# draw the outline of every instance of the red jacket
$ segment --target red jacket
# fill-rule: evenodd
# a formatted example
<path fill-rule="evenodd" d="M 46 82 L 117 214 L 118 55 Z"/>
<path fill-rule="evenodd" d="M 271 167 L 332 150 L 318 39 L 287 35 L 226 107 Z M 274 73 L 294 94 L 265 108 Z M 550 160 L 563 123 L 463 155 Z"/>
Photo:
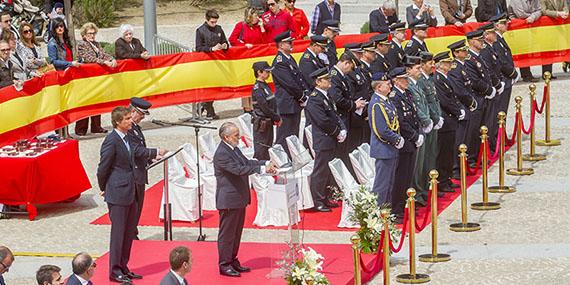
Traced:
<path fill-rule="evenodd" d="M 281 10 L 276 14 L 274 14 L 268 9 L 262 16 L 267 35 L 267 42 L 273 42 L 274 38 L 279 34 L 289 30 L 291 31 L 291 36 L 296 38 L 297 34 L 294 22 L 292 16 L 288 13 Z"/>
<path fill-rule="evenodd" d="M 297 34 L 298 35 L 294 38 L 297 39 L 303 39 L 307 36 L 310 29 L 310 24 L 303 10 L 302 9 L 294 8 L 292 15 L 288 10 L 287 11 L 284 7 L 283 11 L 290 14 L 292 16 L 295 27 Z"/>
<path fill-rule="evenodd" d="M 244 21 L 237 23 L 234 28 L 229 38 L 229 41 L 232 46 L 243 46 L 246 44 L 253 44 L 253 45 L 266 43 L 265 34 L 267 33 L 263 33 L 259 25 L 254 25 L 250 28 Z"/>

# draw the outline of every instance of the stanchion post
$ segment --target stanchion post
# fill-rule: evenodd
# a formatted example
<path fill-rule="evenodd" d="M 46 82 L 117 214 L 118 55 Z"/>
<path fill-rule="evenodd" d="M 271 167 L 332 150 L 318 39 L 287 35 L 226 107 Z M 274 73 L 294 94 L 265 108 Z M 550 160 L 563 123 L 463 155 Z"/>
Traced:
<path fill-rule="evenodd" d="M 413 188 L 409 188 L 407 191 L 408 198 L 407 203 L 408 212 L 409 241 L 409 262 L 410 274 L 401 274 L 396 277 L 396 280 L 401 283 L 412 284 L 417 284 L 429 282 L 431 280 L 428 274 L 420 274 L 416 273 L 415 252 L 415 197 L 416 192 Z"/>
<path fill-rule="evenodd" d="M 388 285 L 390 284 L 390 276 L 389 272 L 390 262 L 390 249 L 389 245 L 390 241 L 390 232 L 389 227 L 390 209 L 386 208 L 381 210 L 381 218 L 384 224 L 384 238 L 382 247 L 383 253 L 383 284 Z"/>
<path fill-rule="evenodd" d="M 430 171 L 429 175 L 431 179 L 430 183 L 431 195 L 431 212 L 432 234 L 432 250 L 431 254 L 424 254 L 419 256 L 419 260 L 423 262 L 435 263 L 440 262 L 445 262 L 451 260 L 450 254 L 438 254 L 437 245 L 437 217 L 438 208 L 437 203 L 438 183 L 437 179 L 439 175 L 436 169 Z"/>
<path fill-rule="evenodd" d="M 477 223 L 472 223 L 468 222 L 467 215 L 467 202 L 466 179 L 467 147 L 464 143 L 459 146 L 459 152 L 461 184 L 461 223 L 455 223 L 450 225 L 450 230 L 457 232 L 471 232 L 480 230 L 481 226 Z"/>
<path fill-rule="evenodd" d="M 523 168 L 522 155 L 522 121 L 523 119 L 521 113 L 521 107 L 522 97 L 518 96 L 515 98 L 516 106 L 516 115 L 519 122 L 516 127 L 516 131 L 517 157 L 517 168 L 512 168 L 507 170 L 507 175 L 520 176 L 530 175 L 534 174 L 534 170 L 531 168 Z"/>
<path fill-rule="evenodd" d="M 547 94 L 545 99 L 543 100 L 547 100 L 545 104 L 545 110 L 546 108 L 545 115 L 545 139 L 543 140 L 539 140 L 535 143 L 540 146 L 557 146 L 561 144 L 561 141 L 557 139 L 552 140 L 550 137 L 550 96 L 551 92 L 550 91 L 551 87 L 550 85 L 552 76 L 550 72 L 545 72 L 544 75 L 545 79 L 545 83 L 547 87 Z"/>
<path fill-rule="evenodd" d="M 488 143 L 488 128 L 485 126 L 481 126 L 480 130 L 481 134 L 481 142 L 483 147 L 482 154 L 481 164 L 482 172 L 482 202 L 474 203 L 470 205 L 473 210 L 484 210 L 482 211 L 491 210 L 495 210 L 500 209 L 500 203 L 488 201 L 488 152 L 489 148 Z"/>
<path fill-rule="evenodd" d="M 357 285 L 361 285 L 361 278 L 360 257 L 360 239 L 358 235 L 353 235 L 351 238 L 354 262 L 354 284 Z"/>
<path fill-rule="evenodd" d="M 535 151 L 535 133 L 534 126 L 531 126 L 530 135 L 530 153 L 522 156 L 523 161 L 541 161 L 546 159 L 546 156 L 542 154 L 536 154 Z M 536 85 L 532 84 L 529 86 L 530 92 L 530 110 L 531 118 L 533 113 L 536 99 L 535 97 Z"/>
<path fill-rule="evenodd" d="M 505 186 L 505 167 L 504 162 L 505 148 L 506 136 L 505 125 L 506 113 L 502 111 L 498 113 L 499 125 L 500 130 L 501 128 L 501 133 L 499 134 L 500 138 L 499 155 L 499 186 L 492 186 L 488 187 L 489 192 L 494 193 L 511 193 L 516 192 L 516 188 L 512 186 Z"/>

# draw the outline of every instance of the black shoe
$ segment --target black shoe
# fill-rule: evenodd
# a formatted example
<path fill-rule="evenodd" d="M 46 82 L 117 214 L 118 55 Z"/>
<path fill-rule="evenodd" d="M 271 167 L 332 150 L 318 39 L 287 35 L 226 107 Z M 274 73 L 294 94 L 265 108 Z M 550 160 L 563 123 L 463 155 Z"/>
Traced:
<path fill-rule="evenodd" d="M 220 267 L 219 272 L 222 275 L 232 277 L 241 277 L 241 274 L 237 271 L 231 266 L 226 266 L 228 267 Z"/>
<path fill-rule="evenodd" d="M 568 62 L 563 62 L 562 64 L 562 68 L 565 73 L 569 72 L 568 71 L 568 68 L 570 63 Z"/>
<path fill-rule="evenodd" d="M 141 279 L 144 277 L 133 272 L 129 272 L 125 275 L 131 279 Z"/>
<path fill-rule="evenodd" d="M 450 182 L 449 186 L 452 188 L 459 188 L 460 186 L 461 185 L 451 182 Z"/>
<path fill-rule="evenodd" d="M 127 284 L 128 285 L 133 284 L 131 279 L 124 275 L 120 275 L 122 276 L 111 276 L 109 277 L 110 281 L 123 284 Z"/>
<path fill-rule="evenodd" d="M 419 206 L 420 207 L 425 207 L 427 204 L 425 200 L 422 199 L 424 198 L 421 198 L 415 201 L 415 205 Z"/>
<path fill-rule="evenodd" d="M 446 186 L 438 188 L 438 193 L 453 193 L 455 192 L 453 188 L 452 188 L 448 185 L 446 185 Z"/>
<path fill-rule="evenodd" d="M 238 272 L 250 272 L 251 270 L 251 268 L 242 266 L 241 265 L 239 261 L 234 261 L 231 266 Z"/>
<path fill-rule="evenodd" d="M 522 81 L 525 82 L 538 82 L 539 80 L 539 78 L 532 76 L 530 77 L 523 77 Z"/>
<path fill-rule="evenodd" d="M 339 207 L 338 203 L 336 203 L 332 201 L 327 200 L 327 201 L 324 202 L 325 206 L 329 208 L 335 208 Z"/>
<path fill-rule="evenodd" d="M 331 212 L 332 210 L 328 207 L 325 205 L 318 205 L 313 208 L 313 211 L 320 212 Z"/>

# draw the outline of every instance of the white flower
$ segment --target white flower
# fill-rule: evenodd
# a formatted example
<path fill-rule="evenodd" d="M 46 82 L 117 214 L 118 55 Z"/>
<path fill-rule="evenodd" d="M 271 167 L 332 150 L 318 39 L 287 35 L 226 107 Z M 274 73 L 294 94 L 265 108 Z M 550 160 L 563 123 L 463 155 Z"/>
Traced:
<path fill-rule="evenodd" d="M 317 271 L 315 270 L 322 270 L 322 266 L 323 262 L 324 259 L 322 255 L 318 254 L 315 250 L 308 246 L 308 250 L 301 249 L 301 253 L 302 253 L 304 257 L 304 261 L 307 265 L 312 274 L 313 273 Z"/>
<path fill-rule="evenodd" d="M 294 267 L 292 270 L 291 274 L 294 280 L 303 280 L 305 276 L 305 275 L 309 273 L 305 268 L 298 267 Z"/>

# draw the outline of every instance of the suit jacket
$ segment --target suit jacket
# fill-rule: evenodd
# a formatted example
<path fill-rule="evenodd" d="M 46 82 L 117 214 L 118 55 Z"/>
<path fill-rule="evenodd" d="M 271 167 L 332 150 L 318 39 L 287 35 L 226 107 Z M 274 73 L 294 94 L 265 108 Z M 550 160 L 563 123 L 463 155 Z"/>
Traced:
<path fill-rule="evenodd" d="M 351 122 L 351 115 L 355 110 L 355 103 L 353 97 L 353 92 L 352 87 L 349 81 L 348 74 L 341 74 L 341 72 L 334 67 L 330 71 L 331 77 L 332 75 L 331 81 L 332 85 L 328 92 L 329 98 L 333 100 L 336 106 L 337 112 L 344 124 L 347 129 L 350 128 Z"/>
<path fill-rule="evenodd" d="M 419 13 L 419 9 L 414 8 L 414 5 L 409 5 L 411 6 L 406 7 L 406 19 L 409 25 L 415 24 L 421 22 L 426 23 L 428 26 L 433 27 L 437 26 L 437 18 L 431 16 L 428 11 L 426 11 L 421 15 L 419 19 L 416 17 Z"/>
<path fill-rule="evenodd" d="M 431 120 L 429 111 L 429 107 L 427 102 L 425 93 L 419 84 L 419 80 L 414 83 L 409 77 L 408 79 L 409 83 L 408 88 L 412 95 L 414 104 L 416 107 L 416 114 L 420 122 L 420 127 L 425 127 L 429 126 L 430 120 Z M 436 124 L 437 122 L 432 121 L 433 124 Z"/>
<path fill-rule="evenodd" d="M 487 66 L 479 56 L 470 50 L 469 52 L 470 58 L 465 62 L 466 72 L 468 77 L 472 84 L 472 88 L 474 92 L 477 96 L 484 97 L 492 94 L 492 89 L 493 85 L 491 76 Z"/>
<path fill-rule="evenodd" d="M 276 102 L 275 96 L 266 82 L 256 81 L 253 87 L 252 91 L 253 111 L 254 115 L 259 117 L 271 119 L 273 122 L 277 122 L 281 119 L 277 111 Z"/>
<path fill-rule="evenodd" d="M 475 10 L 475 17 L 478 22 L 487 22 L 492 17 L 499 14 L 503 13 L 507 13 L 507 7 L 506 0 L 478 0 L 478 4 Z"/>
<path fill-rule="evenodd" d="M 104 192 L 105 201 L 111 204 L 127 206 L 134 202 L 135 194 L 135 180 L 134 167 L 135 165 L 133 153 L 134 147 L 130 141 L 129 144 L 131 151 L 128 150 L 124 142 L 115 129 L 106 136 L 102 144 L 100 152 L 100 160 L 97 171 L 97 176 L 99 188 Z"/>
<path fill-rule="evenodd" d="M 313 147 L 316 151 L 335 149 L 337 146 L 337 137 L 341 130 L 346 128 L 337 112 L 337 107 L 335 101 L 330 98 L 330 92 L 327 96 L 317 89 L 314 89 L 309 97 L 306 108 L 305 113 L 312 126 L 313 140 Z"/>
<path fill-rule="evenodd" d="M 496 53 L 500 59 L 501 63 L 500 70 L 502 74 L 505 78 L 512 79 L 517 78 L 518 74 L 513 62 L 512 53 L 510 48 L 502 36 L 498 34 L 497 37 L 497 41 L 493 45 L 494 50 L 495 48 Z M 506 87 L 511 87 L 513 83 L 512 80 L 506 80 Z"/>
<path fill-rule="evenodd" d="M 304 97 L 304 93 L 308 88 L 308 86 L 304 79 L 298 66 L 293 57 L 287 57 L 286 55 L 279 51 L 272 64 L 273 68 L 272 75 L 275 85 L 276 90 L 275 95 L 277 99 L 277 108 L 280 114 L 295 114 L 301 112 L 300 100 Z"/>
<path fill-rule="evenodd" d="M 444 126 L 438 131 L 443 132 L 455 131 L 457 129 L 458 119 L 461 114 L 461 110 L 465 111 L 457 98 L 453 89 L 450 81 L 444 75 L 439 72 L 436 72 L 434 79 L 437 93 L 440 103 L 444 119 Z"/>
<path fill-rule="evenodd" d="M 458 4 L 458 0 L 439 0 L 439 4 L 442 15 L 445 19 L 446 25 L 454 24 L 459 21 L 460 22 L 465 23 L 468 18 L 472 15 L 473 11 L 472 6 L 470 0 L 461 0 L 463 5 L 461 13 L 462 12 L 466 18 L 460 19 L 456 17 L 456 13 L 460 11 L 460 8 Z"/>
<path fill-rule="evenodd" d="M 401 44 L 397 44 L 396 42 L 392 40 L 390 48 L 386 57 L 387 60 L 391 69 L 398 67 L 402 67 L 404 66 L 402 61 L 404 57 L 405 53 L 405 52 Z"/>
<path fill-rule="evenodd" d="M 2 275 L 0 275 L 0 285 L 5 285 L 5 283 L 4 279 Z"/>
<path fill-rule="evenodd" d="M 4 62 L 1 58 L 0 61 L 0 88 L 7 86 L 9 86 L 13 84 L 14 77 L 13 68 L 13 63 L 8 59 Z"/>
<path fill-rule="evenodd" d="M 395 92 L 395 96 L 390 99 L 395 106 L 397 110 L 400 127 L 400 132 L 405 141 L 404 146 L 400 149 L 400 153 L 405 152 L 412 152 L 417 150 L 416 143 L 420 134 L 420 122 L 417 116 L 417 110 L 413 100 L 412 94 L 408 89 L 403 92 L 394 87 L 392 92 Z"/>
<path fill-rule="evenodd" d="M 429 51 L 425 42 L 425 40 L 423 43 L 418 40 L 414 35 L 408 42 L 405 47 L 404 49 L 406 55 L 417 56 L 421 53 L 419 52 L 424 51 L 428 52 Z"/>
<path fill-rule="evenodd" d="M 160 282 L 159 285 L 180 285 L 179 281 L 175 275 L 169 270 L 168 272 L 163 278 Z M 184 284 L 188 285 L 188 283 L 185 278 L 184 280 Z"/>
<path fill-rule="evenodd" d="M 465 108 L 473 111 L 477 109 L 483 110 L 484 106 L 484 97 L 480 96 L 476 96 L 473 91 L 471 81 L 466 72 L 465 62 L 461 62 L 458 60 L 456 58 L 452 64 L 452 67 L 448 74 L 448 79 L 451 84 L 456 96 Z M 466 119 L 469 117 L 470 112 L 467 112 Z"/>
<path fill-rule="evenodd" d="M 148 173 L 145 167 L 150 164 L 151 160 L 157 156 L 157 149 L 153 148 L 146 148 L 146 141 L 143 133 L 139 125 L 133 123 L 132 127 L 127 134 L 129 141 L 133 146 L 133 152 L 135 164 L 134 172 L 135 178 L 135 182 L 140 185 L 144 184 L 148 184 Z"/>
<path fill-rule="evenodd" d="M 315 85 L 314 81 L 310 76 L 311 73 L 319 69 L 327 66 L 325 62 L 324 62 L 317 56 L 313 55 L 313 53 L 307 49 L 303 54 L 299 61 L 299 68 L 303 77 L 308 84 L 313 89 Z"/>
<path fill-rule="evenodd" d="M 557 12 L 562 11 L 567 12 L 568 14 L 569 10 L 568 4 L 566 0 L 541 0 L 541 10 L 543 15 L 555 18 L 557 17 Z"/>
<path fill-rule="evenodd" d="M 356 66 L 352 72 L 347 75 L 349 84 L 350 84 L 352 91 L 352 100 L 355 101 L 360 98 L 362 98 L 367 101 L 370 101 L 370 98 L 373 92 L 371 88 L 371 76 L 370 72 L 368 68 L 364 63 L 362 66 Z M 351 113 L 351 127 L 361 127 L 369 125 L 365 120 L 367 116 L 366 107 L 361 115 L 359 115 L 354 112 Z"/>
<path fill-rule="evenodd" d="M 387 73 L 388 72 L 393 68 L 390 64 L 386 56 L 381 54 L 377 52 L 377 56 L 375 60 L 371 63 L 370 70 L 373 74 L 379 72 Z"/>
<path fill-rule="evenodd" d="M 95 63 L 102 64 L 106 61 L 112 60 L 114 58 L 105 52 L 101 46 L 99 42 L 90 43 L 84 40 L 79 40 L 81 41 L 77 41 L 77 54 L 79 59 L 84 63 Z"/>
<path fill-rule="evenodd" d="M 132 38 L 131 44 L 127 43 L 122 37 L 115 40 L 115 57 L 118 59 L 137 59 L 141 58 L 141 54 L 147 50 L 143 46 L 139 39 L 135 38 Z"/>
<path fill-rule="evenodd" d="M 399 133 L 399 127 L 393 129 L 388 126 L 399 120 L 396 108 L 388 97 L 385 101 L 376 92 L 372 97 L 368 106 L 368 112 L 370 115 L 369 121 L 371 130 L 370 147 L 370 156 L 377 159 L 393 159 L 399 157 L 399 150 L 395 147 L 402 137 Z"/>
<path fill-rule="evenodd" d="M 79 280 L 75 274 L 71 274 L 71 275 L 68 279 L 66 283 L 66 285 L 82 285 L 81 281 Z"/>
<path fill-rule="evenodd" d="M 333 41 L 335 40 L 329 40 L 327 44 L 326 50 L 325 53 L 327 56 L 329 63 L 328 63 L 329 68 L 332 68 L 338 61 L 338 55 L 336 45 L 337 44 Z"/>
<path fill-rule="evenodd" d="M 380 9 L 376 9 L 372 11 L 369 15 L 369 32 L 371 33 L 375 32 L 382 33 L 389 33 L 389 27 L 390 25 L 399 21 L 397 13 L 393 13 L 395 14 L 387 17 L 383 12 L 381 7 Z"/>
<path fill-rule="evenodd" d="M 261 167 L 266 161 L 250 160 L 245 157 L 238 148 L 231 149 L 229 145 L 222 141 L 218 146 L 213 158 L 214 168 L 214 172 L 216 179 L 216 209 L 234 209 L 245 208 L 251 201 L 249 184 L 248 180 L 248 176 L 255 173 L 260 173 Z"/>

